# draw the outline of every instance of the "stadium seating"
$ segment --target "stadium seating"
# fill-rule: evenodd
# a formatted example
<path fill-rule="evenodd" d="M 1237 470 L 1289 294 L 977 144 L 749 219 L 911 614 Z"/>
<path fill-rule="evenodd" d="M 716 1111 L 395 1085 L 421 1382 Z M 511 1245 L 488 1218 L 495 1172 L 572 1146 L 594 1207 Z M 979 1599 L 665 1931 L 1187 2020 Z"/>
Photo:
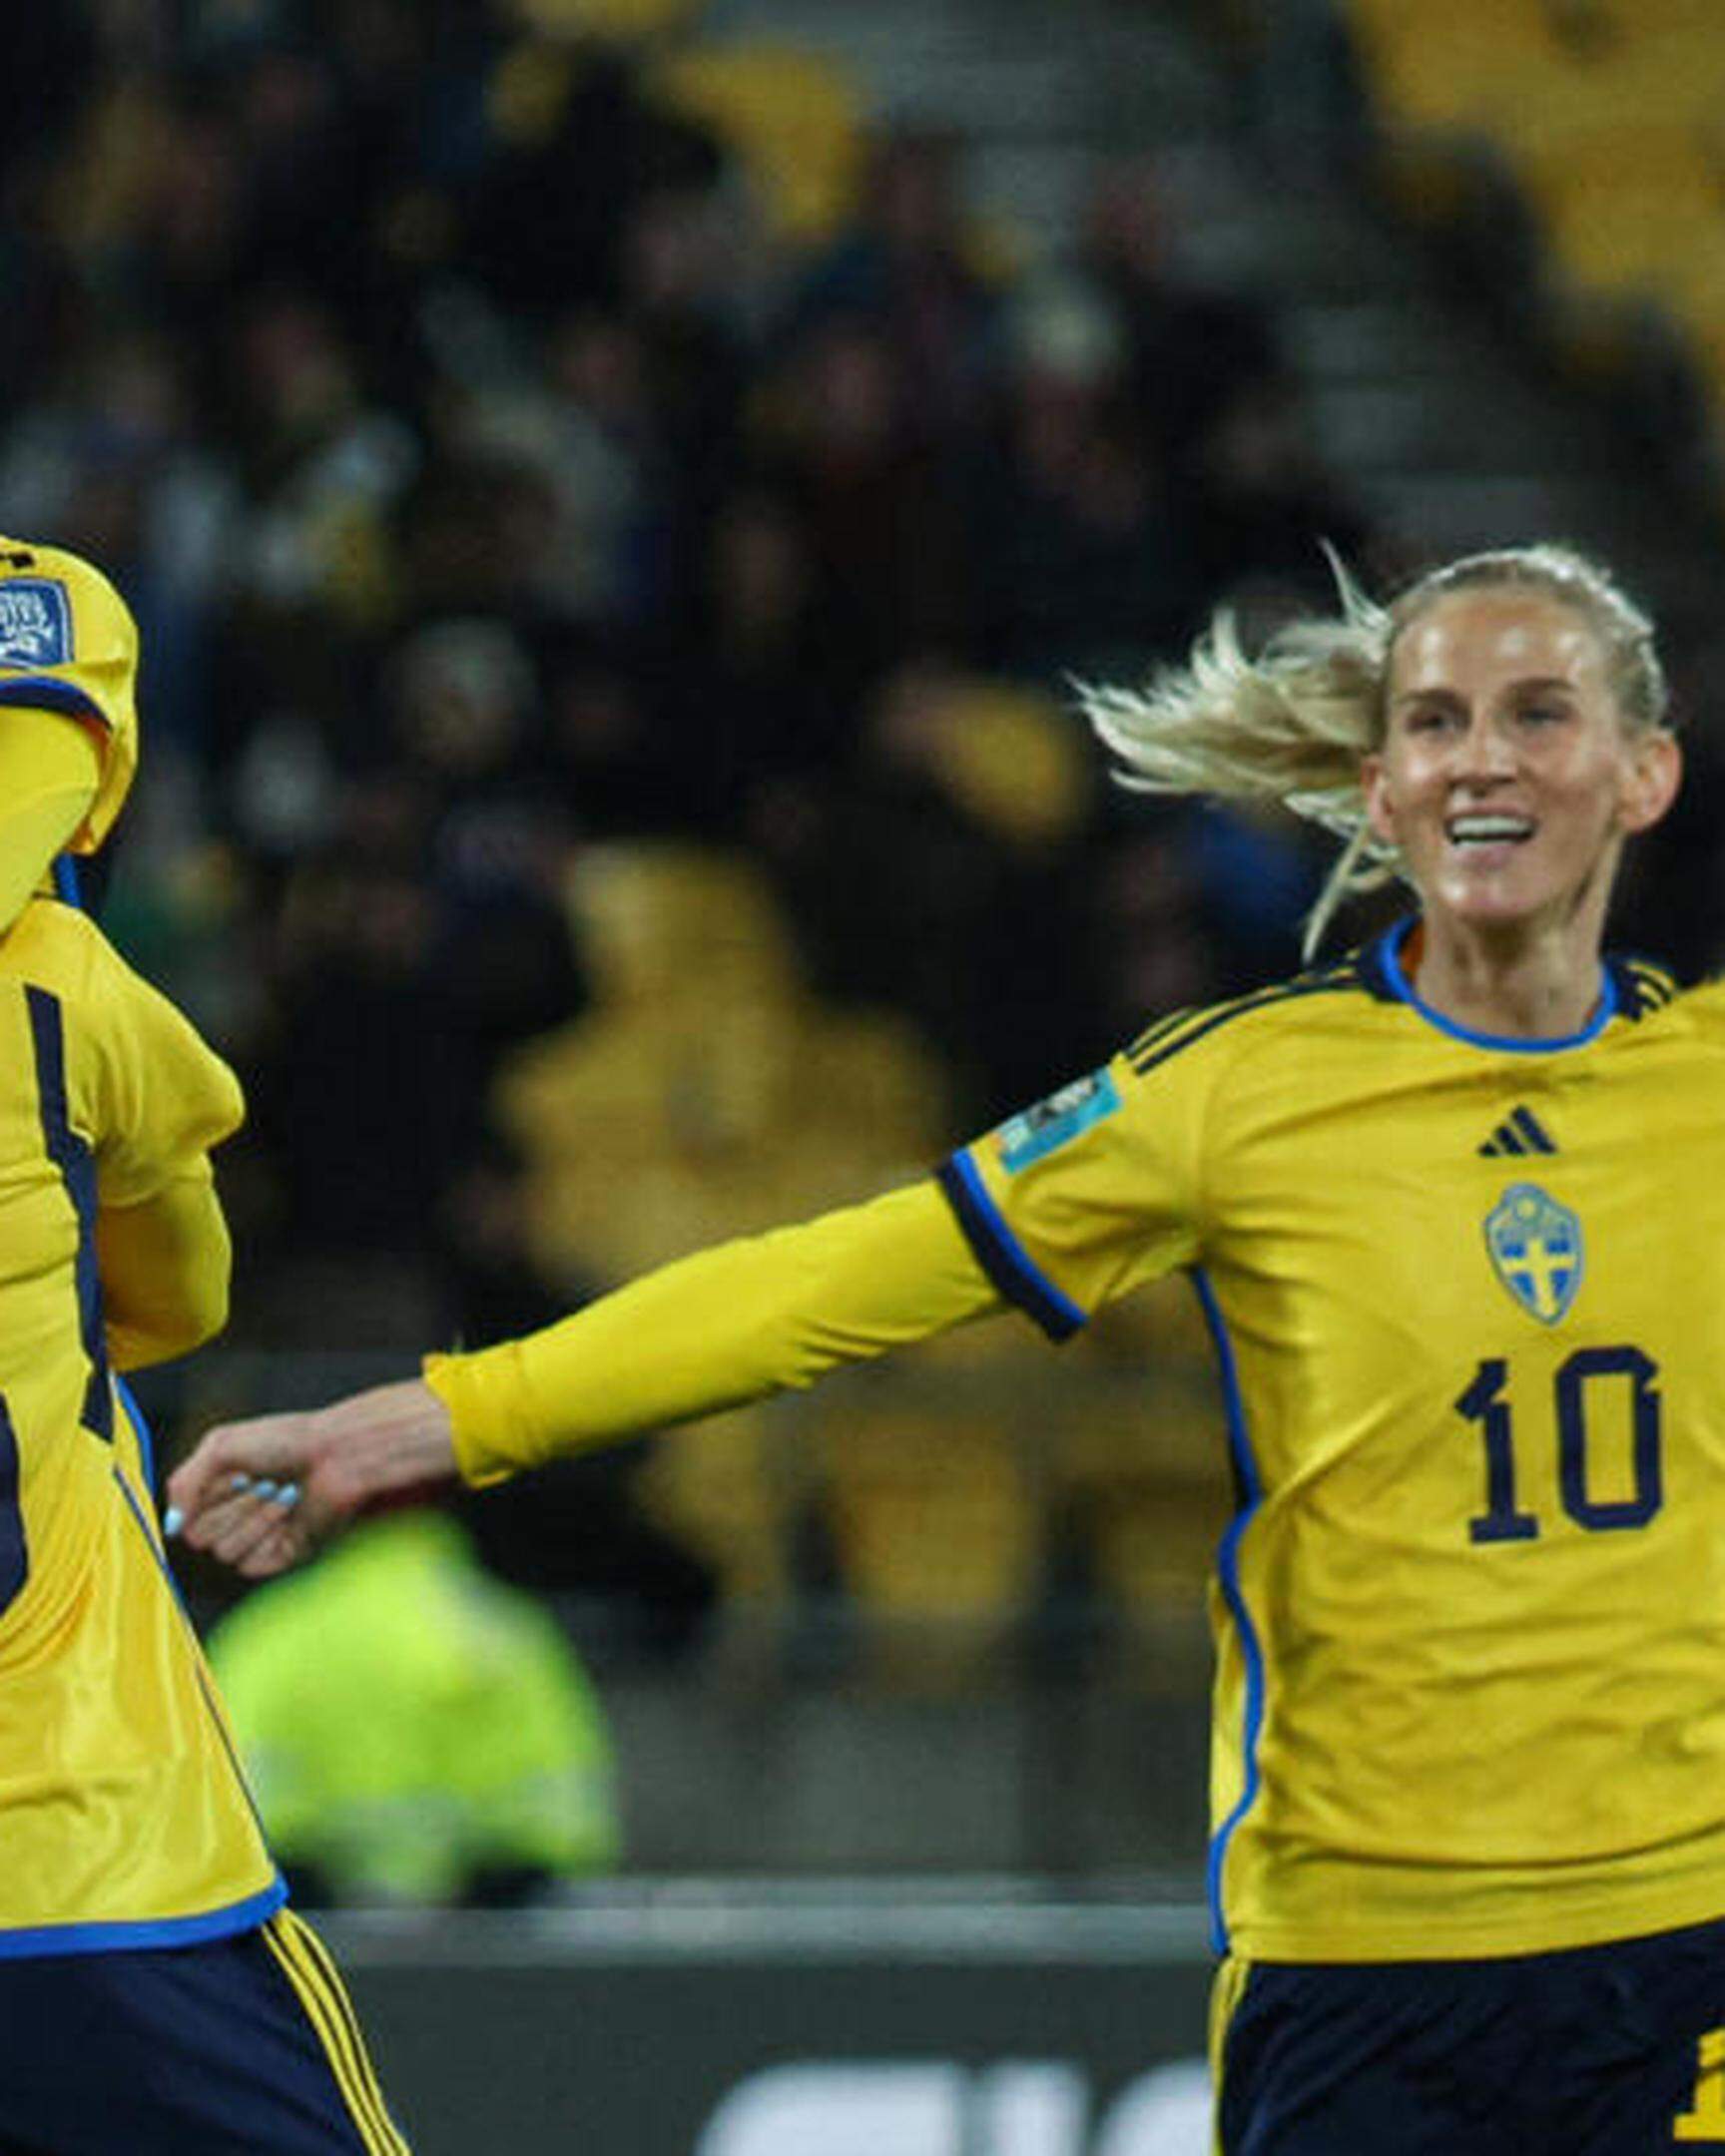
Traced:
<path fill-rule="evenodd" d="M 1381 112 L 1394 134 L 1389 161 L 1402 196 L 1426 167 L 1394 135 L 1404 129 L 1490 143 L 1522 189 L 1547 245 L 1557 313 L 1564 315 L 1569 295 L 1601 295 L 1659 304 L 1688 335 L 1696 360 L 1718 395 L 1725 386 L 1725 141 L 1718 122 L 1725 58 L 1717 11 L 1695 0 L 1554 7 L 1541 0 L 1456 0 L 1439 13 L 1410 10 L 1390 0 L 1353 0 L 1353 18 Z"/>
<path fill-rule="evenodd" d="M 823 1511 L 842 1585 L 854 1604 L 864 1675 L 873 1682 L 918 1689 L 979 1682 L 1035 1606 L 1042 1582 L 1043 1514 L 1010 1418 L 994 1404 L 934 1413 L 888 1399 L 877 1408 L 854 1404 L 864 1387 L 852 1387 L 847 1401 L 821 1416 L 818 1471 Z"/>
<path fill-rule="evenodd" d="M 737 155 L 775 232 L 789 242 L 813 242 L 833 235 L 855 205 L 863 157 L 864 112 L 855 86 L 836 63 L 805 48 L 763 41 L 695 44 L 665 54 L 654 71 L 654 85 L 669 105 L 704 123 Z"/>

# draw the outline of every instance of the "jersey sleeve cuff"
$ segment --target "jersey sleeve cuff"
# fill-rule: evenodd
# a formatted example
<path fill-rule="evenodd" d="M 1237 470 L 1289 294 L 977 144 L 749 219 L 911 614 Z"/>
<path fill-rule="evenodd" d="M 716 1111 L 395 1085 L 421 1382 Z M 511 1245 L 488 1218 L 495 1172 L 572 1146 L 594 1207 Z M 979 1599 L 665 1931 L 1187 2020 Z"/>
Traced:
<path fill-rule="evenodd" d="M 427 1354 L 420 1367 L 424 1381 L 449 1411 L 457 1472 L 469 1486 L 481 1487 L 500 1481 L 533 1462 L 525 1445 L 518 1404 L 520 1388 L 514 1342 L 472 1354 Z"/>
<path fill-rule="evenodd" d="M 1087 1323 L 1089 1315 L 1060 1290 L 1030 1258 L 1001 1215 L 968 1153 L 960 1151 L 948 1157 L 936 1172 L 935 1179 L 977 1261 L 1001 1296 L 1028 1315 L 1050 1339 L 1058 1343 L 1069 1339 Z"/>

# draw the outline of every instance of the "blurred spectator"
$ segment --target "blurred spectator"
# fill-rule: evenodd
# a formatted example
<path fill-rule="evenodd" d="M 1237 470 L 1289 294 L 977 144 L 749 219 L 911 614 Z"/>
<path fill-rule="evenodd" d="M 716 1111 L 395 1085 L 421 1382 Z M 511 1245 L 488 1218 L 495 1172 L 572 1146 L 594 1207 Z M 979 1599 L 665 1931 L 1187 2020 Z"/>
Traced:
<path fill-rule="evenodd" d="M 0 452 L 0 501 L 13 528 L 55 530 L 69 546 L 110 563 L 125 584 L 152 664 L 152 737 L 204 750 L 210 612 L 222 591 L 238 503 L 232 478 L 203 431 L 190 371 L 179 351 L 162 339 L 138 329 L 122 332 L 82 355 L 49 392 L 26 406 Z"/>
<path fill-rule="evenodd" d="M 633 60 L 620 49 L 527 36 L 500 54 L 486 84 L 484 158 L 465 186 L 462 253 L 500 306 L 542 323 L 576 308 L 610 306 L 620 293 L 623 244 L 634 205 L 660 190 L 710 186 L 721 176 L 721 155 L 704 130 L 652 99 Z"/>
<path fill-rule="evenodd" d="M 977 470 L 973 543 L 984 596 L 984 653 L 991 663 L 1047 680 L 1066 670 L 1100 674 L 1171 654 L 1196 624 L 1198 590 L 1178 496 L 1170 484 L 1163 446 L 1146 428 L 1127 367 L 1125 344 L 1107 311 L 1077 285 L 1050 285 L 1029 294 L 1015 315 L 997 435 Z"/>
<path fill-rule="evenodd" d="M 996 312 L 994 292 L 978 267 L 979 250 L 967 225 L 960 181 L 959 145 L 950 135 L 936 130 L 904 128 L 882 132 L 873 142 L 857 217 L 807 269 L 793 311 L 793 330 L 804 335 L 834 321 L 864 324 L 880 339 L 890 364 L 892 401 L 909 419 L 922 445 L 943 445 L 971 422 L 988 375 Z"/>
<path fill-rule="evenodd" d="M 533 1600 L 487 1577 L 452 1518 L 416 1510 L 361 1526 L 312 1570 L 257 1590 L 217 1628 L 210 1647 L 272 1843 L 299 1898 L 317 1902 L 509 1902 L 543 1894 L 555 1882 L 612 1870 L 622 1847 L 610 1740 L 601 1703 L 559 1627 Z"/>
<path fill-rule="evenodd" d="M 530 471 L 541 487 L 546 521 L 530 570 L 534 596 L 546 610 L 565 617 L 634 624 L 645 619 L 665 597 L 670 556 L 670 460 L 640 338 L 631 324 L 614 312 L 588 309 L 559 318 L 548 339 L 544 373 L 473 398 L 458 425 L 458 438 L 464 450 Z"/>
<path fill-rule="evenodd" d="M 499 1060 L 516 1042 L 566 1020 L 583 1002 L 582 974 L 554 881 L 560 854 L 546 809 L 513 784 L 506 737 L 487 736 L 485 668 L 497 655 L 488 644 L 468 651 L 446 630 L 408 654 L 402 691 L 410 761 L 352 793 L 326 843 L 292 868 L 270 961 L 271 1025 L 253 1053 L 256 1133 L 282 1183 L 282 1238 L 291 1251 L 394 1254 L 397 1295 L 429 1267 L 438 1179 L 453 1175 L 482 1130 L 485 1094 Z"/>
<path fill-rule="evenodd" d="M 1044 1087 L 1048 1060 L 1081 1068 L 1108 1045 L 1089 1036 L 1093 960 L 1076 923 L 1087 876 L 1065 841 L 1086 819 L 1089 778 L 1077 766 L 1080 744 L 1051 707 L 1021 700 L 935 662 L 902 666 L 885 680 L 864 714 L 862 748 L 846 782 L 792 837 L 779 858 L 790 906 L 823 986 L 842 997 L 902 1009 L 944 1056 L 954 1079 L 956 1128 L 985 1123 Z"/>
<path fill-rule="evenodd" d="M 1238 399 L 1281 384 L 1284 374 L 1270 309 L 1263 300 L 1236 289 L 1215 290 L 1194 286 L 1173 270 L 1168 225 L 1178 211 L 1157 164 L 1151 157 L 1133 157 L 1104 168 L 1086 206 L 1071 266 L 1081 285 L 1104 311 L 1120 341 L 1124 390 L 1158 460 L 1178 487 L 1194 486 L 1216 427 Z"/>
<path fill-rule="evenodd" d="M 1299 595 L 1317 601 L 1329 590 L 1331 573 L 1319 542 L 1326 542 L 1350 562 L 1360 565 L 1367 557 L 1371 533 L 1363 516 L 1313 454 L 1301 405 L 1289 382 L 1266 381 L 1238 395 L 1218 417 L 1193 468 L 1194 487 L 1186 521 L 1205 590 L 1214 597 L 1253 583 L 1275 588 L 1285 612 Z"/>
<path fill-rule="evenodd" d="M 928 644 L 963 649 L 968 600 L 962 531 L 951 444 L 929 434 L 911 400 L 882 327 L 860 314 L 833 316 L 794 350 L 779 375 L 761 446 L 797 508 L 811 556 L 819 640 L 832 677 L 849 686 L 863 687 L 905 652 Z"/>
<path fill-rule="evenodd" d="M 855 709 L 845 666 L 837 661 L 820 608 L 817 572 L 805 525 L 787 489 L 747 481 L 724 498 L 709 524 L 689 608 L 668 657 L 664 694 L 675 757 L 697 776 L 701 802 L 690 826 L 725 839 L 749 835 L 774 851 L 774 828 L 795 816 L 847 769 L 855 749 Z"/>
<path fill-rule="evenodd" d="M 378 623 L 386 619 L 392 598 L 387 542 L 389 512 L 412 478 L 419 455 L 414 433 L 396 414 L 368 398 L 354 351 L 328 309 L 305 287 L 279 284 L 260 291 L 243 308 L 235 324 L 227 398 L 234 454 L 247 497 L 231 569 L 236 591 L 278 611 L 313 609 L 336 625 Z"/>

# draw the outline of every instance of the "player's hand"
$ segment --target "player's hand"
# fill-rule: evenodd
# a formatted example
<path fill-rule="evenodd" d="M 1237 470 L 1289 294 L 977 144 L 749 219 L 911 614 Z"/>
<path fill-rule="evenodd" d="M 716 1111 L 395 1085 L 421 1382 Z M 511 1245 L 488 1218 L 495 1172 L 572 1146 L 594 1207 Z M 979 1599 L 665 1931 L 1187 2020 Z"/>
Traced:
<path fill-rule="evenodd" d="M 424 1382 L 413 1380 L 363 1391 L 320 1410 L 268 1415 L 213 1427 L 169 1479 L 166 1530 L 253 1579 L 287 1570 L 367 1508 L 418 1496 L 451 1479 L 457 1471 L 448 1410 Z"/>

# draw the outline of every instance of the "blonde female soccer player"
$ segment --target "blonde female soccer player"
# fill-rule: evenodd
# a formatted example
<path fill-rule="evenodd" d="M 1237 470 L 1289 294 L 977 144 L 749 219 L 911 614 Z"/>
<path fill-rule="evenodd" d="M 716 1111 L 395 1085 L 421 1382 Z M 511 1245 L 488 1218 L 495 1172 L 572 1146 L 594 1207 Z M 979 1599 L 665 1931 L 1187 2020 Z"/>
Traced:
<path fill-rule="evenodd" d="M 99 846 L 126 801 L 137 759 L 135 625 L 112 585 L 87 563 L 59 550 L 0 539 L 0 2151 L 5 2156 L 393 2156 L 404 2149 L 377 2090 L 344 1993 L 315 1937 L 287 1908 L 199 1649 L 165 1564 L 149 1474 L 148 1437 L 118 1374 L 191 1349 L 226 1320 L 230 1247 L 208 1155 L 242 1117 L 238 1083 L 180 1013 L 123 962 L 50 863 Z"/>
<path fill-rule="evenodd" d="M 1327 897 L 1392 871 L 1413 887 L 1419 910 L 1362 952 L 1224 1005 L 1163 1017 L 1104 1067 L 955 1154 L 932 1180 L 854 1211 L 682 1261 L 536 1336 L 470 1356 L 430 1356 L 422 1380 L 212 1434 L 171 1485 L 191 1537 L 255 1574 L 280 1568 L 391 1488 L 457 1472 L 474 1483 L 762 1393 L 1011 1304 L 1058 1340 L 1149 1277 L 1187 1269 L 1211 1316 L 1241 1503 L 1219 1552 L 1213 1847 L 1219 2147 L 1230 2156 L 1633 2156 L 1725 2138 L 1725 996 L 1602 954 L 1607 903 L 1623 851 L 1673 801 L 1681 767 L 1649 624 L 1598 567 L 1540 546 L 1459 560 L 1377 607 L 1343 580 L 1337 618 L 1300 623 L 1248 658 L 1221 622 L 1181 673 L 1087 701 L 1125 775 L 1153 788 L 1281 797 L 1347 835 Z M 229 1489 L 236 1471 L 299 1484 L 296 1509 Z"/>

